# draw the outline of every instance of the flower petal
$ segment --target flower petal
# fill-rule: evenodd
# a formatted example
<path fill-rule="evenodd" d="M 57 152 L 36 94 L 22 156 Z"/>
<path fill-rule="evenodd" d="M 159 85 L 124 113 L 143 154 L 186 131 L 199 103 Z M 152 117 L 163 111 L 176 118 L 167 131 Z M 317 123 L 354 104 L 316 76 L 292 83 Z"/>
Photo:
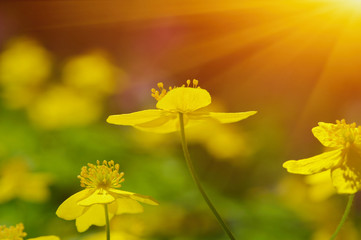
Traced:
<path fill-rule="evenodd" d="M 149 110 L 145 110 L 126 114 L 112 115 L 111 115 L 107 118 L 107 122 L 112 124 L 121 125 L 127 125 L 132 126 L 148 122 L 153 121 L 162 117 L 163 115 L 163 111 L 158 109 L 151 109 Z"/>
<path fill-rule="evenodd" d="M 48 235 L 50 236 L 44 236 L 33 238 L 29 238 L 26 240 L 60 240 L 60 238 L 56 236 L 52 235 Z"/>
<path fill-rule="evenodd" d="M 89 206 L 95 204 L 107 204 L 112 202 L 116 199 L 113 196 L 106 191 L 98 189 L 95 191 L 89 196 L 78 202 L 77 204 L 84 207 Z"/>
<path fill-rule="evenodd" d="M 151 205 L 159 205 L 159 203 L 154 199 L 150 196 L 141 195 L 136 193 L 124 191 L 117 189 L 110 189 L 109 191 L 116 194 L 123 196 L 129 197 L 140 202 Z"/>
<path fill-rule="evenodd" d="M 179 128 L 179 122 L 178 118 L 177 113 L 170 113 L 168 114 L 163 116 L 163 117 L 144 123 L 135 125 L 134 127 L 141 130 L 149 132 L 160 133 L 168 133 L 177 131 Z"/>
<path fill-rule="evenodd" d="M 104 205 L 102 204 L 95 204 L 87 208 L 87 211 L 82 215 L 77 218 L 76 219 L 76 225 L 78 232 L 83 232 L 87 230 L 91 225 L 102 226 L 106 224 L 105 218 Z M 109 219 L 110 219 L 114 216 L 113 211 L 109 211 Z"/>
<path fill-rule="evenodd" d="M 212 118 L 220 122 L 221 123 L 230 123 L 237 122 L 241 120 L 245 119 L 257 113 L 257 111 L 249 111 L 245 112 L 229 113 L 214 112 L 210 112 L 209 115 Z"/>
<path fill-rule="evenodd" d="M 168 133 L 175 132 L 180 130 L 179 115 L 178 113 L 174 112 L 169 112 L 168 114 L 160 119 L 159 119 L 149 122 L 143 124 L 135 125 L 134 127 L 144 131 L 152 132 L 157 133 Z M 207 113 L 199 113 L 193 112 L 191 113 L 183 114 L 185 128 L 192 127 L 204 122 L 204 120 L 209 119 L 209 114 Z"/>
<path fill-rule="evenodd" d="M 342 159 L 342 149 L 336 149 L 338 150 L 329 151 L 306 159 L 296 160 L 290 160 L 284 163 L 283 167 L 287 169 L 287 171 L 291 173 L 304 174 L 309 175 L 307 174 L 312 174 L 321 172 L 332 168 L 339 164 Z"/>
<path fill-rule="evenodd" d="M 138 194 L 134 193 L 136 194 L 131 195 L 131 198 L 140 202 L 145 203 L 151 205 L 159 205 L 159 203 L 154 199 L 152 197 Z"/>
<path fill-rule="evenodd" d="M 121 190 L 119 189 L 111 188 L 110 187 L 109 192 L 117 194 L 124 196 L 129 196 L 134 194 L 136 193 Z"/>
<path fill-rule="evenodd" d="M 361 185 L 361 176 L 360 172 L 356 171 L 355 170 L 355 169 L 350 168 L 346 165 L 344 165 L 339 168 L 336 168 L 331 171 L 332 180 L 333 184 L 336 188 L 338 193 L 341 194 L 351 194 L 355 193 L 360 189 Z"/>
<path fill-rule="evenodd" d="M 78 217 L 84 212 L 85 208 L 77 204 L 79 201 L 85 198 L 92 193 L 87 189 L 81 191 L 74 194 L 64 201 L 58 208 L 56 212 L 57 216 L 66 220 L 72 220 Z"/>
<path fill-rule="evenodd" d="M 135 200 L 128 197 L 117 198 L 116 202 L 117 206 L 116 216 L 117 215 L 125 213 L 140 213 L 144 211 L 143 206 Z"/>
<path fill-rule="evenodd" d="M 185 113 L 186 112 L 191 112 L 209 105 L 211 102 L 211 97 L 209 93 L 204 89 L 199 88 L 183 87 L 179 87 L 171 90 L 162 98 L 158 102 L 156 106 L 157 108 L 170 111 L 176 111 Z"/>
<path fill-rule="evenodd" d="M 348 148 L 345 156 L 345 160 L 341 166 L 336 168 L 331 171 L 332 180 L 333 184 L 336 188 L 338 193 L 343 194 L 351 194 L 357 192 L 361 187 L 361 154 L 359 149 L 353 146 Z"/>
<path fill-rule="evenodd" d="M 313 128 L 312 131 L 313 134 L 321 143 L 322 144 L 327 147 L 341 147 L 343 142 L 343 139 L 338 134 L 336 130 L 335 129 L 335 124 L 320 122 L 318 124 L 319 126 Z"/>

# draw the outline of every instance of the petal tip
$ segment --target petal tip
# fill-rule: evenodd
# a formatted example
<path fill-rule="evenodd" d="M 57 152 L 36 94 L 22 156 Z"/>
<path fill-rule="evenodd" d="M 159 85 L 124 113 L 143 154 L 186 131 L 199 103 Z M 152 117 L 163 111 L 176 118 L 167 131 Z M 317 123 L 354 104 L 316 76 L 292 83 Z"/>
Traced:
<path fill-rule="evenodd" d="M 111 115 L 107 117 L 106 122 L 111 124 L 115 124 L 114 119 L 116 115 Z"/>
<path fill-rule="evenodd" d="M 290 167 L 291 169 L 294 161 L 295 163 L 295 160 L 291 160 L 284 162 L 282 165 L 282 167 L 286 169 L 288 172 Z"/>
<path fill-rule="evenodd" d="M 255 115 L 255 114 L 259 112 L 257 111 L 249 111 L 250 115 L 249 116 Z"/>

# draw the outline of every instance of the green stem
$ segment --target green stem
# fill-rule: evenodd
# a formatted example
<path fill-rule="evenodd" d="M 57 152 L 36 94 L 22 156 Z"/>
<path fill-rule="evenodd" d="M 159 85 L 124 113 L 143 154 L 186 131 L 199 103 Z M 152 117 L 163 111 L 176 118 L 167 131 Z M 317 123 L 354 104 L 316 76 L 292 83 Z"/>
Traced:
<path fill-rule="evenodd" d="M 330 240 L 334 240 L 338 234 L 340 230 L 345 222 L 349 214 L 352 204 L 355 194 L 350 194 L 349 197 L 347 205 L 341 220 L 338 225 L 334 233 L 331 237 Z"/>
<path fill-rule="evenodd" d="M 180 130 L 181 134 L 182 146 L 185 158 L 187 165 L 192 177 L 208 206 L 213 213 L 216 218 L 223 229 L 231 240 L 235 240 L 235 238 L 226 224 L 208 197 L 204 190 L 196 173 L 192 162 L 190 156 L 185 136 L 184 123 L 183 113 L 179 113 Z"/>
<path fill-rule="evenodd" d="M 104 204 L 105 215 L 106 225 L 106 240 L 110 240 L 110 228 L 109 219 L 108 208 L 107 204 Z"/>

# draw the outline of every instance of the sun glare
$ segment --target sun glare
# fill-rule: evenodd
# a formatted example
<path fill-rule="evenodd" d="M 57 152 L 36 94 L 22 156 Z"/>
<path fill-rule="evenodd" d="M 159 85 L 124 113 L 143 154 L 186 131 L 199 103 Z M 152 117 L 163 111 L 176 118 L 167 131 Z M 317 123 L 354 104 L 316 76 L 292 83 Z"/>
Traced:
<path fill-rule="evenodd" d="M 354 10 L 355 11 L 360 11 L 361 13 L 361 0 L 332 0 L 339 5 L 341 7 L 342 7 Z"/>

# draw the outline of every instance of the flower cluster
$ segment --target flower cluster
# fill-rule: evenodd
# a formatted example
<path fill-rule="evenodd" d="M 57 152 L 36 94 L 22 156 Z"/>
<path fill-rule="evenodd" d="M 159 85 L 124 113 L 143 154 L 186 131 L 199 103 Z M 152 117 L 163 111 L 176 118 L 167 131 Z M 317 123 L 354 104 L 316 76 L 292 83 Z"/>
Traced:
<path fill-rule="evenodd" d="M 208 91 L 200 87 L 197 79 L 192 81 L 188 79 L 183 86 L 165 88 L 163 83 L 157 83 L 158 89 L 151 89 L 151 96 L 157 100 L 156 108 L 126 114 L 112 115 L 108 117 L 107 122 L 112 124 L 132 126 L 141 130 L 160 133 L 168 133 L 181 130 L 181 136 L 183 149 L 187 163 L 193 178 L 206 202 L 230 238 L 234 239 L 232 234 L 204 191 L 192 164 L 187 146 L 184 128 L 192 126 L 209 121 L 213 123 L 233 123 L 248 118 L 258 112 L 254 111 L 227 113 L 223 112 L 213 112 L 205 109 L 211 102 L 211 97 Z M 361 189 L 361 127 L 353 123 L 348 125 L 344 119 L 333 123 L 319 122 L 317 127 L 312 128 L 312 133 L 327 150 L 323 153 L 304 159 L 287 161 L 282 165 L 291 173 L 310 175 L 305 180 L 310 184 L 309 191 L 310 198 L 319 202 L 324 200 L 336 192 L 342 194 L 351 194 L 347 209 L 350 209 L 354 194 Z M 124 173 L 120 171 L 120 165 L 112 161 L 98 161 L 94 164 L 89 163 L 81 168 L 78 178 L 83 189 L 67 198 L 57 209 L 56 216 L 66 220 L 74 220 L 78 232 L 85 232 L 91 225 L 102 226 L 106 225 L 107 239 L 110 239 L 110 231 L 109 222 L 114 216 L 126 213 L 139 213 L 144 211 L 142 204 L 159 205 L 152 197 L 121 190 L 124 179 Z M 28 200 L 43 201 L 49 196 L 47 185 L 51 180 L 44 175 L 29 173 L 27 168 L 23 162 L 17 161 L 12 164 L 5 165 L 0 172 L 0 203 L 18 197 Z M 84 58 L 68 63 L 65 80 L 67 87 L 71 86 L 77 90 L 85 84 L 92 97 L 97 95 L 96 87 L 101 79 L 101 71 L 94 80 L 92 74 L 86 76 L 95 81 L 79 81 L 73 77 L 73 70 L 84 67 L 83 61 L 94 63 L 92 58 Z M 20 223 L 15 226 L 0 226 L 0 240 L 23 240 L 27 235 L 24 231 L 24 225 Z M 208 141 L 210 148 L 216 149 L 219 144 L 224 152 L 221 142 L 228 144 L 228 149 L 240 150 L 240 141 L 227 142 L 224 138 L 219 137 L 216 141 Z M 68 94 L 64 86 L 53 87 L 46 96 L 60 104 L 64 103 L 58 96 L 60 92 Z M 50 101 L 45 101 L 33 112 L 36 116 L 39 109 L 51 114 L 48 110 L 54 102 Z M 75 93 L 71 99 L 71 93 L 65 98 L 73 102 L 77 102 L 82 110 L 87 108 L 77 99 Z M 223 128 L 218 131 L 213 129 L 212 133 L 206 132 L 203 137 L 207 139 L 216 133 L 220 135 L 225 135 Z M 105 95 L 112 93 L 114 84 L 110 83 L 101 90 Z M 60 240 L 55 236 L 43 236 L 32 240 Z M 291 181 L 287 179 L 287 184 L 300 193 L 300 188 L 294 188 Z M 302 201 L 299 195 L 294 194 L 294 198 L 297 202 Z M 46 77 L 46 72 L 40 75 L 39 80 Z M 58 126 L 56 114 L 53 127 Z M 202 137 L 200 133 L 196 134 L 198 138 Z M 35 186 L 35 192 L 29 186 Z M 23 106 L 19 103 L 13 106 Z M 339 227 L 333 236 L 337 235 Z M 205 131 L 201 127 L 197 130 Z M 47 55 L 41 54 L 42 58 Z M 110 76 L 113 71 L 109 70 Z"/>
<path fill-rule="evenodd" d="M 7 107 L 14 108 L 24 108 L 32 121 L 40 127 L 48 129 L 55 129 L 72 126 L 82 126 L 98 121 L 102 114 L 105 100 L 112 94 L 123 87 L 125 80 L 125 74 L 115 66 L 111 62 L 103 52 L 98 51 L 94 51 L 67 59 L 61 68 L 55 64 L 55 59 L 43 46 L 33 39 L 25 37 L 21 37 L 10 40 L 4 47 L 4 49 L 0 54 L 0 87 L 2 91 L 1 97 L 4 99 L 4 103 Z"/>

